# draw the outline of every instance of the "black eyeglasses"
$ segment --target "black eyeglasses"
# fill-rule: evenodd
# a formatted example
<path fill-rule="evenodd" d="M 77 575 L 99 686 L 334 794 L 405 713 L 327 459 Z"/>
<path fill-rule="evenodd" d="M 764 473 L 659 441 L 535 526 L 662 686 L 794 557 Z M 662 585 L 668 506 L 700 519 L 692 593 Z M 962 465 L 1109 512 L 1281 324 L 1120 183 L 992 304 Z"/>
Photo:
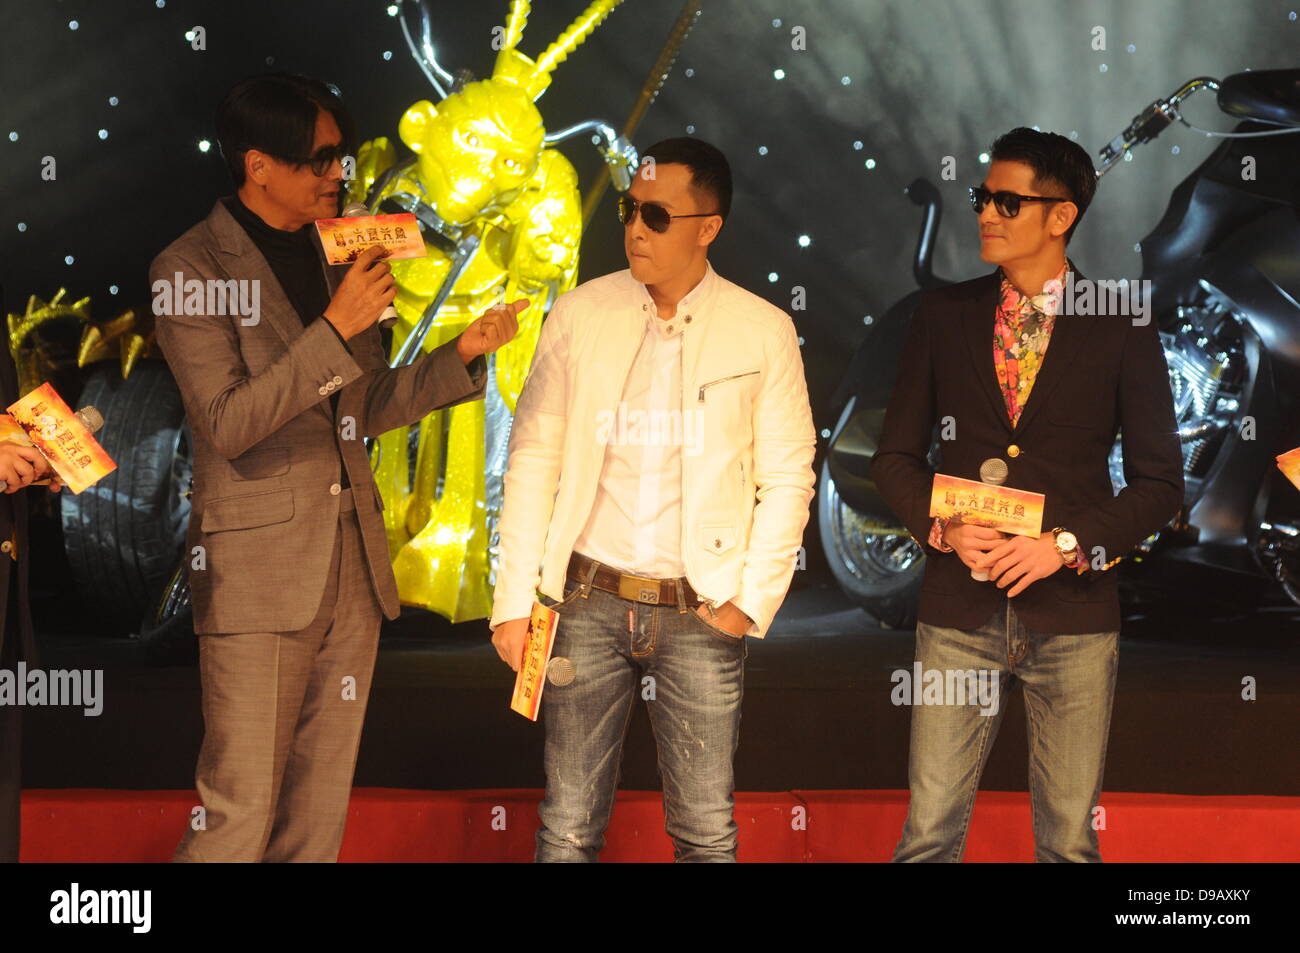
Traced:
<path fill-rule="evenodd" d="M 625 226 L 629 226 L 634 220 L 639 211 L 646 226 L 653 232 L 662 233 L 666 231 L 674 219 L 701 217 L 709 217 L 719 212 L 670 215 L 662 206 L 650 202 L 642 203 L 625 194 L 619 197 L 617 208 L 619 221 Z"/>
<path fill-rule="evenodd" d="M 992 199 L 999 213 L 1008 218 L 1014 218 L 1019 214 L 1021 202 L 1053 203 L 1071 200 L 1066 198 L 1042 196 L 1029 196 L 1007 191 L 991 192 L 981 186 L 968 188 L 972 208 L 979 215 Z"/>
<path fill-rule="evenodd" d="M 324 176 L 331 167 L 335 161 L 340 161 L 352 154 L 344 143 L 323 146 L 311 155 L 306 157 L 275 156 L 283 161 L 291 163 L 296 166 L 309 166 L 313 174 L 318 177 Z"/>

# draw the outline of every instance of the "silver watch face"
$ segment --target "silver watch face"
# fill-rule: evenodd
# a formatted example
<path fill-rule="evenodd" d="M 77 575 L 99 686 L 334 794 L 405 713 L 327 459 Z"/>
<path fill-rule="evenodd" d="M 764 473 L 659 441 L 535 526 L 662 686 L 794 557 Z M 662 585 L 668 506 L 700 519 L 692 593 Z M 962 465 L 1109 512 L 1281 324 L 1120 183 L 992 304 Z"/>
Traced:
<path fill-rule="evenodd" d="M 1057 548 L 1063 553 L 1069 553 L 1076 549 L 1077 545 L 1076 537 L 1071 533 L 1066 530 L 1058 534 L 1056 541 Z"/>

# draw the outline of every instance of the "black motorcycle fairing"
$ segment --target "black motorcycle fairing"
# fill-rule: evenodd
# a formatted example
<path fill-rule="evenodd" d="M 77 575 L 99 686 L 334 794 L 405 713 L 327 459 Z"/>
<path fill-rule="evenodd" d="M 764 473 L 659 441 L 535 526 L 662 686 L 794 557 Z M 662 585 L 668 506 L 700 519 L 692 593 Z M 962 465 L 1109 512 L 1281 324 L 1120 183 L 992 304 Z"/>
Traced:
<path fill-rule="evenodd" d="M 1286 125 L 1300 125 L 1300 70 L 1284 69 L 1243 72 L 1231 75 L 1222 81 L 1218 93 L 1218 105 L 1225 113 L 1241 118 L 1259 120 Z"/>

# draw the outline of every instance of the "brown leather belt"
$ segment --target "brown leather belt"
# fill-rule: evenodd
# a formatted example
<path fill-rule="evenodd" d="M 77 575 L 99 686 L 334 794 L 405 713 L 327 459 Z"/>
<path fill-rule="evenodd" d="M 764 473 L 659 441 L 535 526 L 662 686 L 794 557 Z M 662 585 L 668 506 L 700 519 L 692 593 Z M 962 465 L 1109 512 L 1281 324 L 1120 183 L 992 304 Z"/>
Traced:
<path fill-rule="evenodd" d="M 653 604 L 678 606 L 677 585 L 679 580 L 688 608 L 702 601 L 684 576 L 664 579 L 660 579 L 624 574 L 574 551 L 571 557 L 567 572 L 568 577 L 581 583 L 586 582 L 591 568 L 596 567 L 591 582 L 592 586 L 630 600 Z"/>

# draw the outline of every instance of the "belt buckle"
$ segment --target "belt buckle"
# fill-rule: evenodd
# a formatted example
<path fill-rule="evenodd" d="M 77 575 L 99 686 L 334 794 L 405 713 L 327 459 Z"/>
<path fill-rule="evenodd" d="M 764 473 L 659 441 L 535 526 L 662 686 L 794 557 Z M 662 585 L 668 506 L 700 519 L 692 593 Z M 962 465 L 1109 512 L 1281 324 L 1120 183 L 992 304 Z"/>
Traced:
<path fill-rule="evenodd" d="M 654 604 L 658 604 L 660 600 L 660 590 L 657 580 L 648 580 L 642 577 L 620 574 L 619 579 L 619 596 L 626 599 Z M 646 583 L 652 581 L 656 583 L 653 587 L 647 586 Z"/>

